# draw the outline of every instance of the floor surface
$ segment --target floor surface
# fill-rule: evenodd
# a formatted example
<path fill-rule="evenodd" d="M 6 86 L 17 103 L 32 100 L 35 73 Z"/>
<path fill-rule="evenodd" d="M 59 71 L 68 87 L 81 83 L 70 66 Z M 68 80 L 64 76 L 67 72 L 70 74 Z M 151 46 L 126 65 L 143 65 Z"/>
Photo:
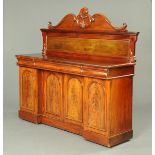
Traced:
<path fill-rule="evenodd" d="M 134 105 L 133 110 L 133 123 L 134 137 L 129 141 L 120 145 L 110 148 L 105 147 L 85 140 L 82 137 L 56 128 L 41 124 L 37 125 L 20 119 L 19 120 L 17 112 L 19 107 L 8 105 L 4 105 L 4 155 L 151 155 L 151 133 L 152 135 L 151 126 L 151 108 L 146 105 Z"/>

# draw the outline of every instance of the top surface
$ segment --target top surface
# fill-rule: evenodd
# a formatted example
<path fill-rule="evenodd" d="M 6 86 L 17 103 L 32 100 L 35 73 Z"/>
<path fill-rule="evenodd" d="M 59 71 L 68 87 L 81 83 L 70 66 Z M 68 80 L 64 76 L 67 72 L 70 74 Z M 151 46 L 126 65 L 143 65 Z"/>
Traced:
<path fill-rule="evenodd" d="M 127 59 L 122 59 L 120 60 L 116 58 L 106 58 L 106 57 L 99 61 L 100 60 L 93 60 L 87 59 L 87 60 L 72 58 L 68 58 L 70 59 L 66 58 L 53 56 L 44 56 L 40 53 L 36 53 L 34 54 L 28 54 L 16 55 L 16 56 L 19 60 L 20 58 L 23 59 L 29 59 L 34 61 L 35 60 L 45 61 L 58 63 L 62 63 L 75 65 L 92 66 L 96 67 L 111 68 L 115 67 L 130 66 L 135 65 L 135 63 L 131 63 L 126 60 Z"/>

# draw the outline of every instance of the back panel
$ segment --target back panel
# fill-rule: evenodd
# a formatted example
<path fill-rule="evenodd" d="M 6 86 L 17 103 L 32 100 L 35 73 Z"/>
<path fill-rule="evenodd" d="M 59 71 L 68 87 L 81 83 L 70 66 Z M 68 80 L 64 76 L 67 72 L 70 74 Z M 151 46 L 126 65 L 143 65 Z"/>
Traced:
<path fill-rule="evenodd" d="M 60 52 L 75 53 L 88 55 L 105 56 L 124 56 L 122 57 L 128 56 L 129 51 L 130 47 L 130 40 L 110 40 L 102 39 L 84 38 L 78 38 L 60 37 L 55 37 L 47 36 L 47 50 L 52 52 Z"/>

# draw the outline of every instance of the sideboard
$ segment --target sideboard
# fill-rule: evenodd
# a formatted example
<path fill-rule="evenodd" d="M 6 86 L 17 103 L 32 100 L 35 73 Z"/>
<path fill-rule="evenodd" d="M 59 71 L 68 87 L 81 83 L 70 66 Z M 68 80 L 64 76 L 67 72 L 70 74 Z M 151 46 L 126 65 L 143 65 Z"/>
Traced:
<path fill-rule="evenodd" d="M 104 15 L 97 13 L 92 16 L 89 14 L 88 9 L 84 7 L 80 11 L 78 15 L 70 14 L 67 15 L 54 27 L 50 21 L 47 29 L 41 29 L 43 41 L 43 47 L 42 52 L 35 54 L 16 55 L 17 61 L 19 68 L 20 102 L 19 118 L 35 123 L 42 123 L 74 133 L 82 136 L 87 140 L 110 147 L 129 140 L 133 136 L 132 123 L 132 105 L 133 83 L 135 60 L 135 44 L 137 40 L 138 32 L 129 32 L 125 23 L 120 27 L 114 27 L 108 19 Z"/>

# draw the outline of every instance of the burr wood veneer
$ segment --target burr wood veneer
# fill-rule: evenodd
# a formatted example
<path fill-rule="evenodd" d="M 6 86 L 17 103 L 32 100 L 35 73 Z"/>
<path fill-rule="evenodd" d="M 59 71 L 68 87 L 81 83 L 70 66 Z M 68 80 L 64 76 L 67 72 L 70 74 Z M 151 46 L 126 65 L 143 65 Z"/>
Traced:
<path fill-rule="evenodd" d="M 135 60 L 135 43 L 137 39 L 138 33 L 132 32 L 128 32 L 126 24 L 119 28 L 113 26 L 105 16 L 98 13 L 90 16 L 87 8 L 81 8 L 79 15 L 69 14 L 64 17 L 57 26 L 53 26 L 50 21 L 48 25 L 48 29 L 41 29 L 43 40 L 43 48 L 42 53 L 38 54 L 22 55 L 17 55 L 17 63 L 19 67 L 20 93 L 20 104 L 19 117 L 34 123 L 42 123 L 66 130 L 80 135 L 90 141 L 110 147 L 128 140 L 133 137 L 132 122 L 132 90 Z"/>

